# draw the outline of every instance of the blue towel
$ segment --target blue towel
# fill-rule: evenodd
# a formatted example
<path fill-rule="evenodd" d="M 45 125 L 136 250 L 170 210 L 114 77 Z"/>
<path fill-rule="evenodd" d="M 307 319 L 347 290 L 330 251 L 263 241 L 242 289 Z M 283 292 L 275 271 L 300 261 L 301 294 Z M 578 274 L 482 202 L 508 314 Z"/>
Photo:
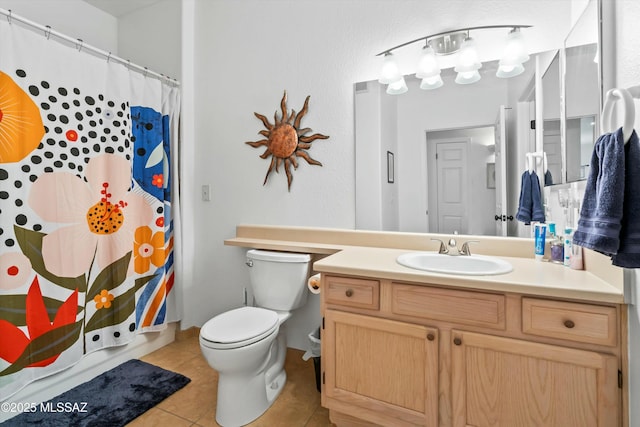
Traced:
<path fill-rule="evenodd" d="M 537 175 L 534 170 L 530 175 L 531 185 L 532 211 L 531 217 L 532 221 L 545 222 L 545 215 L 544 208 L 542 204 L 542 199 L 541 194 L 540 183 Z"/>
<path fill-rule="evenodd" d="M 594 145 L 590 166 L 590 171 L 587 181 L 577 229 L 574 234 L 573 243 L 608 255 L 616 254 L 619 249 L 621 224 L 623 213 L 624 188 L 625 184 L 625 167 L 624 152 L 625 148 L 621 129 L 615 132 L 601 135 Z"/>
<path fill-rule="evenodd" d="M 516 215 L 516 219 L 522 222 L 526 225 L 530 225 L 532 214 L 532 205 L 531 184 L 530 173 L 527 171 L 525 171 L 522 176 L 521 181 L 521 189 L 519 199 L 519 203 L 518 210 Z"/>
<path fill-rule="evenodd" d="M 516 215 L 516 219 L 522 222 L 526 225 L 529 225 L 532 221 L 545 222 L 545 217 L 544 208 L 542 205 L 540 183 L 537 175 L 534 170 L 530 173 L 526 170 L 522 176 L 520 197 L 519 198 L 519 207 Z"/>
<path fill-rule="evenodd" d="M 631 136 L 625 147 L 625 172 L 623 212 L 621 224 L 620 241 L 620 245 L 617 253 L 612 257 L 613 265 L 629 268 L 640 268 L 640 142 L 634 130 Z"/>

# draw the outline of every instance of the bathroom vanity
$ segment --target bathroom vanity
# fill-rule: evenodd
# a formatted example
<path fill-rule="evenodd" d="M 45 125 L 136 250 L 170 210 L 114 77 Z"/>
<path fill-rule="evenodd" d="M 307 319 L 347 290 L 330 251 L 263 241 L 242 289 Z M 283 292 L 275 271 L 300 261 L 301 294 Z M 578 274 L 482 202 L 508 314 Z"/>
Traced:
<path fill-rule="evenodd" d="M 621 420 L 623 346 L 621 305 L 615 303 L 615 292 L 585 299 L 578 289 L 606 285 L 587 273 L 568 270 L 561 266 L 529 260 L 505 258 L 514 264 L 514 272 L 506 275 L 473 277 L 433 275 L 417 278 L 411 270 L 393 265 L 400 250 L 352 248 L 317 262 L 314 269 L 322 272 L 322 296 L 323 332 L 322 338 L 323 386 L 322 405 L 330 409 L 332 421 L 339 425 L 359 425 L 360 420 L 381 426 L 485 426 L 496 425 L 519 426 L 620 426 Z M 573 281 L 574 293 L 563 284 L 555 290 L 552 275 Z M 538 295 L 531 287 L 539 280 L 548 283 L 543 295 Z"/>
<path fill-rule="evenodd" d="M 513 271 L 501 275 L 481 276 L 430 273 L 402 266 L 396 262 L 399 255 L 418 250 L 437 250 L 429 235 L 376 232 L 362 232 L 291 228 L 240 229 L 237 237 L 224 243 L 239 246 L 267 246 L 289 251 L 316 251 L 324 257 L 314 262 L 314 270 L 321 273 L 322 357 L 322 405 L 330 410 L 331 420 L 338 426 L 504 426 L 627 426 L 627 311 L 622 292 L 622 271 L 594 252 L 585 253 L 585 271 L 575 271 L 561 265 L 533 260 L 531 240 L 498 238 L 482 237 L 474 250 L 498 256 L 512 264 Z"/>

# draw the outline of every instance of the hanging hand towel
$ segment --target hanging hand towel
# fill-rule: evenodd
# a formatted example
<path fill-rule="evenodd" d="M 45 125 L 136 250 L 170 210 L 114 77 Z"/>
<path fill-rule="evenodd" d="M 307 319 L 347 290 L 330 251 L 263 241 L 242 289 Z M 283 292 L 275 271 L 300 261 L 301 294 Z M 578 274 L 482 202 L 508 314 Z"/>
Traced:
<path fill-rule="evenodd" d="M 623 214 L 621 223 L 620 244 L 617 254 L 612 257 L 613 265 L 628 268 L 640 268 L 640 210 L 640 142 L 634 130 L 631 137 L 625 146 L 625 176 L 624 193 Z"/>
<path fill-rule="evenodd" d="M 553 185 L 553 178 L 551 172 L 548 170 L 547 170 L 544 175 L 544 185 L 547 186 Z"/>
<path fill-rule="evenodd" d="M 590 166 L 590 172 L 586 184 L 583 202 L 577 229 L 574 235 L 573 243 L 608 255 L 612 255 L 618 252 L 623 206 L 625 178 L 624 142 L 622 138 L 622 129 L 618 131 L 601 135 L 594 145 Z"/>
<path fill-rule="evenodd" d="M 535 171 L 530 174 L 531 186 L 532 211 L 531 216 L 532 221 L 545 222 L 545 215 L 544 208 L 542 204 L 542 199 L 541 194 L 540 183 L 537 175 Z"/>
<path fill-rule="evenodd" d="M 532 205 L 531 184 L 530 173 L 527 171 L 525 171 L 522 176 L 521 181 L 521 188 L 519 200 L 519 205 L 516 217 L 517 220 L 522 222 L 526 225 L 530 224 L 532 216 Z"/>

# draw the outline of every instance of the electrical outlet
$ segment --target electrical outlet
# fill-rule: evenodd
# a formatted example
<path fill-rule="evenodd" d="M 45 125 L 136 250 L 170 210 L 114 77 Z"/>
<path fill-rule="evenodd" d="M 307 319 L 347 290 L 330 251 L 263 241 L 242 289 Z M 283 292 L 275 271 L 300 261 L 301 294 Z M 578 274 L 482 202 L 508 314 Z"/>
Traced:
<path fill-rule="evenodd" d="M 201 195 L 202 201 L 210 201 L 211 199 L 211 188 L 209 184 L 204 184 L 206 185 L 202 185 L 201 190 Z"/>

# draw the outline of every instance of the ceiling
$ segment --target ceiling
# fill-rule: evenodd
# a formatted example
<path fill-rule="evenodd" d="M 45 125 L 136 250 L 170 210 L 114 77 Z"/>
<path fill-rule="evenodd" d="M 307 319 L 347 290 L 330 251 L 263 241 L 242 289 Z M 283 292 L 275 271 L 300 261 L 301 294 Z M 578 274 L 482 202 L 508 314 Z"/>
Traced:
<path fill-rule="evenodd" d="M 162 0 L 82 0 L 116 17 L 119 17 L 154 4 Z"/>

